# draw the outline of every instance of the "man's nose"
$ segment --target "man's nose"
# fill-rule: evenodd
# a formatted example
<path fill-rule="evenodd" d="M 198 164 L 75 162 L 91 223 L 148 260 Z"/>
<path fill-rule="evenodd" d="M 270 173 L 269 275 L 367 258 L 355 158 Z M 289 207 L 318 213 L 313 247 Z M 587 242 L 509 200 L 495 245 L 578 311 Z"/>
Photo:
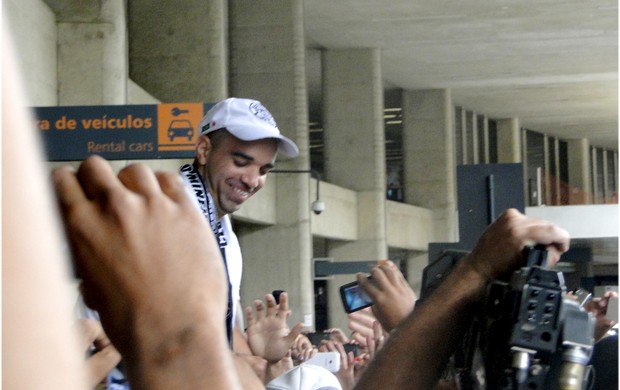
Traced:
<path fill-rule="evenodd" d="M 242 177 L 242 181 L 248 188 L 251 191 L 255 190 L 260 184 L 261 176 L 259 171 L 258 173 L 258 170 L 251 169 L 246 171 L 244 175 Z"/>

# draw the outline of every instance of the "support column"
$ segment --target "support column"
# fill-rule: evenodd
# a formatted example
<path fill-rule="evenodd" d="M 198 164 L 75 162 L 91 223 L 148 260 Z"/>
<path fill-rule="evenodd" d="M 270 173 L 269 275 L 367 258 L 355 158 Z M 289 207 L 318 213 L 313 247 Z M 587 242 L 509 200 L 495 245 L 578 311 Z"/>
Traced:
<path fill-rule="evenodd" d="M 603 167 L 602 168 L 603 186 L 602 203 L 608 203 L 611 198 L 611 194 L 609 192 L 609 180 L 608 157 L 608 151 L 605 149 L 601 149 L 602 157 L 602 163 Z"/>
<path fill-rule="evenodd" d="M 99 3 L 95 2 L 85 3 L 88 12 L 60 13 L 57 19 L 58 35 L 58 105 L 88 105 L 125 104 L 127 100 L 127 75 L 128 71 L 126 26 L 125 21 L 125 6 L 123 0 L 110 0 Z"/>
<path fill-rule="evenodd" d="M 129 56 L 131 63 L 131 71 L 130 78 L 148 92 L 163 102 L 216 102 L 228 97 L 227 52 L 228 29 L 227 12 L 227 0 L 186 0 L 181 2 L 169 1 L 132 0 L 127 2 L 129 39 Z"/>
<path fill-rule="evenodd" d="M 553 205 L 562 205 L 562 200 L 561 196 L 562 192 L 561 190 L 560 157 L 560 142 L 558 138 L 554 138 L 553 146 L 554 160 L 555 164 L 554 165 L 554 179 L 552 184 L 554 187 L 555 198 L 553 200 Z"/>
<path fill-rule="evenodd" d="M 371 260 L 387 258 L 387 244 L 385 218 L 386 182 L 385 141 L 383 115 L 383 92 L 380 51 L 376 49 L 327 50 L 323 54 L 323 112 L 325 147 L 325 168 L 328 181 L 340 186 L 357 191 L 358 209 L 358 241 L 329 246 L 329 256 L 341 261 L 352 260 Z M 338 286 L 352 280 L 352 275 L 336 277 L 329 282 L 329 307 L 330 325 L 346 329 L 347 321 L 338 293 Z"/>
<path fill-rule="evenodd" d="M 591 192 L 590 147 L 588 138 L 567 140 L 568 154 L 568 159 L 569 184 L 571 188 L 569 196 L 569 204 L 589 204 L 591 201 Z"/>
<path fill-rule="evenodd" d="M 457 165 L 463 165 L 468 164 L 469 157 L 468 152 L 468 146 L 467 117 L 467 112 L 464 107 L 459 107 L 457 110 L 458 114 L 458 118 L 460 125 L 459 127 L 460 145 L 457 143 L 454 144 L 460 149 L 456 152 L 458 157 L 458 152 L 460 152 L 460 159 L 457 159 Z"/>
<path fill-rule="evenodd" d="M 467 161 L 471 164 L 479 164 L 480 159 L 479 156 L 479 141 L 478 120 L 477 115 L 475 111 L 468 111 L 467 114 L 467 127 L 471 130 L 467 132 L 471 135 L 468 140 L 469 143 L 468 148 L 469 152 L 470 150 L 469 161 Z"/>
<path fill-rule="evenodd" d="M 487 115 L 481 115 L 480 117 L 482 141 L 479 145 L 483 148 L 480 152 L 480 162 L 484 164 L 490 164 L 490 158 L 489 135 L 489 121 Z"/>
<path fill-rule="evenodd" d="M 551 162 L 551 152 L 552 154 L 551 146 L 549 140 L 549 136 L 545 135 L 543 140 L 544 146 L 544 174 L 543 178 L 544 184 L 544 192 L 543 205 L 552 205 L 552 195 L 553 191 L 552 186 L 550 160 Z"/>
<path fill-rule="evenodd" d="M 598 203 L 599 199 L 605 194 L 601 194 L 599 190 L 600 184 L 598 175 L 599 169 L 603 168 L 598 166 L 598 155 L 602 151 L 598 149 L 593 147 L 590 150 L 590 160 L 591 184 L 592 194 L 591 198 L 594 203 Z"/>
<path fill-rule="evenodd" d="M 278 160 L 277 168 L 307 170 L 309 165 L 308 109 L 305 76 L 305 49 L 303 25 L 303 0 L 267 1 L 230 0 L 229 4 L 230 22 L 230 63 L 231 91 L 234 96 L 255 98 L 264 103 L 274 116 L 282 133 L 296 142 L 300 149 L 300 156 L 291 160 Z M 242 304 L 248 304 L 275 289 L 286 290 L 289 294 L 289 301 L 293 312 L 289 323 L 304 322 L 309 328 L 314 326 L 314 299 L 311 267 L 312 243 L 310 224 L 310 177 L 306 174 L 271 175 L 268 180 L 276 181 L 277 224 L 258 229 L 246 228 L 239 237 L 244 256 L 244 276 L 242 284 Z"/>
<path fill-rule="evenodd" d="M 498 158 L 498 163 L 518 163 L 522 162 L 521 143 L 520 122 L 518 118 L 511 118 L 509 119 L 502 119 L 497 121 L 497 136 Z"/>
<path fill-rule="evenodd" d="M 456 213 L 456 172 L 453 121 L 453 108 L 450 90 L 413 90 L 403 92 L 403 143 L 405 187 L 405 202 L 413 205 L 433 209 L 434 227 L 433 237 L 435 242 L 458 242 L 458 221 Z"/>

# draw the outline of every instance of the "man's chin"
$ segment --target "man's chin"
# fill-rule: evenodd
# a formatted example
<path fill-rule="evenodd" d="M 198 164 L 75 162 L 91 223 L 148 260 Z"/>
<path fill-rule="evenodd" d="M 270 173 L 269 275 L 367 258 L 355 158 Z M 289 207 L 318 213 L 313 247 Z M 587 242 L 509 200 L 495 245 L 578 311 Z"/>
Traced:
<path fill-rule="evenodd" d="M 225 213 L 227 214 L 231 214 L 237 211 L 241 208 L 241 204 L 236 204 L 234 205 L 228 205 L 224 210 Z"/>

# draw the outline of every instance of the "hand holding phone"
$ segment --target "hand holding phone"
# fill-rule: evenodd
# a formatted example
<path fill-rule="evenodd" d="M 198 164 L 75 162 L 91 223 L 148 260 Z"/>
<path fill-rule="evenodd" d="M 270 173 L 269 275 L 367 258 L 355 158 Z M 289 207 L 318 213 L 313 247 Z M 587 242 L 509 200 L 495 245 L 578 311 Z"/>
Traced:
<path fill-rule="evenodd" d="M 337 373 L 340 369 L 340 354 L 337 352 L 317 352 L 313 357 L 301 364 L 305 365 L 306 364 L 319 366 L 328 370 L 333 373 Z"/>

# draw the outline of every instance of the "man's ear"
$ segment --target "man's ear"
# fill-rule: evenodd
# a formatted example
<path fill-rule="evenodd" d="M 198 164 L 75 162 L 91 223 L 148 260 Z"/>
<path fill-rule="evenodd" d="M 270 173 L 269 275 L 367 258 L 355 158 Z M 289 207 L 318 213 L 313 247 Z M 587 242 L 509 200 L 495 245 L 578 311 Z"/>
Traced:
<path fill-rule="evenodd" d="M 200 135 L 198 141 L 196 145 L 196 158 L 200 165 L 205 165 L 207 161 L 207 156 L 212 150 L 212 143 L 210 138 L 206 135 Z"/>

